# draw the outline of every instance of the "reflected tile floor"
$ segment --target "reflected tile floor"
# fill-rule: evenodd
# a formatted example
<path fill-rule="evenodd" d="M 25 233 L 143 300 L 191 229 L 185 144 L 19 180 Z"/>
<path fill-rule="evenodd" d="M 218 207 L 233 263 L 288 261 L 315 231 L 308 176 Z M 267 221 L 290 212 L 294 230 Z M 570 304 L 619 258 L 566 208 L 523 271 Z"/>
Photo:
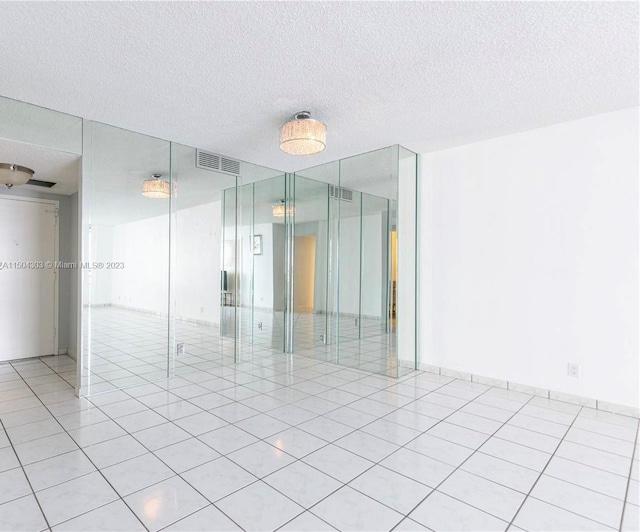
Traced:
<path fill-rule="evenodd" d="M 494 530 L 639 530 L 638 419 L 418 371 L 399 379 L 370 374 L 323 361 L 258 350 L 238 365 L 182 366 L 179 377 L 141 384 L 80 399 L 73 397 L 75 362 L 64 355 L 0 364 L 0 530 L 18 531 L 159 530 L 405 531 Z"/>
<path fill-rule="evenodd" d="M 92 354 L 91 367 L 86 370 L 91 394 L 143 384 L 165 378 L 167 374 L 167 318 L 123 308 L 109 306 L 91 308 L 92 323 L 91 338 Z M 360 323 L 362 338 L 357 338 L 358 330 L 353 317 L 344 317 L 331 324 L 332 335 L 340 334 L 340 353 L 334 345 L 323 345 L 319 340 L 321 332 L 326 332 L 327 315 L 300 313 L 295 316 L 295 342 L 297 354 L 320 361 L 339 362 L 343 366 L 395 377 L 397 373 L 394 344 L 395 334 L 382 334 L 380 320 L 365 318 Z M 186 345 L 186 354 L 175 361 L 175 374 L 230 364 L 234 362 L 234 341 L 220 334 L 219 326 L 177 320 L 176 325 L 176 341 Z M 233 307 L 222 307 L 223 327 L 235 331 L 235 317 L 241 322 L 240 331 L 239 354 L 241 360 L 252 359 L 261 354 L 268 356 L 283 349 L 282 313 L 258 309 L 238 309 L 237 317 Z"/>

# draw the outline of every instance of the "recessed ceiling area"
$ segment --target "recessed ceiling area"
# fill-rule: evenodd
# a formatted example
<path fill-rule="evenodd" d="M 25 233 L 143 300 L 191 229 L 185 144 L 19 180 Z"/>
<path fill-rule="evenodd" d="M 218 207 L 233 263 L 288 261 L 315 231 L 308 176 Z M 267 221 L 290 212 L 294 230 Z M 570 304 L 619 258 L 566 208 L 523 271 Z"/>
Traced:
<path fill-rule="evenodd" d="M 0 162 L 19 165 L 35 170 L 31 179 L 56 183 L 53 187 L 47 188 L 31 185 L 21 185 L 15 189 L 62 195 L 71 195 L 78 192 L 80 169 L 80 156 L 61 151 L 29 144 L 0 139 Z M 0 189 L 4 187 L 1 183 Z"/>
<path fill-rule="evenodd" d="M 4 76 L 0 77 L 0 95 L 10 97 L 274 168 L 292 171 L 398 143 L 419 152 L 436 150 L 638 105 L 638 2 L 362 2 L 4 2 L 0 4 L 2 63 Z M 310 157 L 288 156 L 278 149 L 278 127 L 302 108 L 328 125 L 327 150 Z"/>

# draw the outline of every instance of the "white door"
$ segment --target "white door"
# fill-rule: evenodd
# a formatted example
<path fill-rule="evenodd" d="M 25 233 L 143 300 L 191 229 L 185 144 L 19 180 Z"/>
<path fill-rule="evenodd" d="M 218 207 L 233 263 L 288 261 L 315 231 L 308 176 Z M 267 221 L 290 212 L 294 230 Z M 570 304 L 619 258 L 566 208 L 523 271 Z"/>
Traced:
<path fill-rule="evenodd" d="M 53 354 L 57 354 L 56 330 L 57 325 L 56 272 L 53 267 L 57 259 L 57 243 L 56 204 L 25 200 L 0 198 L 0 361 Z"/>

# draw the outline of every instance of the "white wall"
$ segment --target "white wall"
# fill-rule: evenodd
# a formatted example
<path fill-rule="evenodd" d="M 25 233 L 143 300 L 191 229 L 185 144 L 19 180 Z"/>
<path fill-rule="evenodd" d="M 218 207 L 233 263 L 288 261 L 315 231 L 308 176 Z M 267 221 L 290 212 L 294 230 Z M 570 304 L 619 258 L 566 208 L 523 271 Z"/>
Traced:
<path fill-rule="evenodd" d="M 386 309 L 383 300 L 383 291 L 387 289 L 383 278 L 386 273 L 386 249 L 383 257 L 383 248 L 386 243 L 386 217 L 381 213 L 363 215 L 361 224 L 360 216 L 343 217 L 340 221 L 340 313 L 355 316 L 359 313 L 361 295 L 362 316 L 383 319 Z M 296 223 L 295 236 L 315 235 L 316 240 L 314 296 L 313 312 L 327 312 L 327 221 Z M 361 265 L 360 254 L 362 250 L 362 295 L 360 291 L 360 269 Z M 361 228 L 363 240 L 360 241 Z"/>
<path fill-rule="evenodd" d="M 178 210 L 176 218 L 176 273 L 175 277 L 176 317 L 216 324 L 220 323 L 221 251 L 222 230 L 221 215 L 221 200 L 190 208 Z"/>
<path fill-rule="evenodd" d="M 124 268 L 111 270 L 111 304 L 164 315 L 168 314 L 169 258 L 169 216 L 165 215 L 119 225 L 113 227 L 113 254 L 109 260 L 124 263 Z"/>
<path fill-rule="evenodd" d="M 383 241 L 385 237 L 383 230 L 382 213 L 368 215 L 343 217 L 340 221 L 340 248 L 339 269 L 340 313 L 353 316 L 357 316 L 361 310 L 363 317 L 383 318 L 384 314 L 382 307 L 382 300 L 383 292 L 386 288 L 383 278 L 382 266 L 383 262 Z M 361 252 L 362 254 L 362 272 L 361 269 Z"/>
<path fill-rule="evenodd" d="M 638 218 L 638 108 L 632 108 L 421 156 L 420 196 L 421 241 L 420 258 L 420 328 L 421 362 L 477 374 L 637 407 L 638 403 Z M 581 363 L 581 379 L 567 377 L 567 362 Z"/>
<path fill-rule="evenodd" d="M 383 227 L 383 218 L 382 213 L 370 215 L 363 215 L 362 220 L 362 263 L 361 296 L 361 310 L 363 317 L 385 318 L 386 309 L 383 304 L 383 293 L 387 289 L 385 277 L 386 269 L 383 273 L 383 264 L 386 268 L 387 255 L 387 249 L 382 245 L 386 243 L 386 222 Z"/>
<path fill-rule="evenodd" d="M 274 306 L 274 234 L 273 224 L 269 223 L 255 224 L 254 229 L 254 234 L 262 236 L 262 255 L 253 255 L 254 289 L 254 301 L 253 303 L 255 307 L 272 309 Z M 251 305 L 249 284 L 244 292 L 248 299 L 245 304 Z M 246 249 L 251 250 L 252 246 L 251 242 L 245 243 L 243 240 L 242 244 Z M 251 256 L 248 254 L 246 264 L 242 266 L 250 267 Z M 249 277 L 246 283 L 250 283 Z"/>
<path fill-rule="evenodd" d="M 91 261 L 105 263 L 113 261 L 113 226 L 108 226 L 92 225 L 90 242 L 91 250 Z M 95 306 L 104 305 L 111 305 L 112 301 L 112 271 L 108 269 L 94 269 L 91 271 L 90 290 L 90 303 Z"/>
<path fill-rule="evenodd" d="M 169 249 L 168 214 L 115 226 L 92 226 L 92 248 L 94 260 L 104 262 L 124 262 L 124 270 L 94 270 L 97 279 L 92 288 L 92 304 L 113 304 L 158 314 L 166 315 L 168 311 L 168 271 Z M 176 217 L 176 270 L 175 274 L 176 318 L 219 325 L 220 315 L 220 259 L 222 233 L 221 222 L 221 201 L 214 202 L 179 210 Z"/>

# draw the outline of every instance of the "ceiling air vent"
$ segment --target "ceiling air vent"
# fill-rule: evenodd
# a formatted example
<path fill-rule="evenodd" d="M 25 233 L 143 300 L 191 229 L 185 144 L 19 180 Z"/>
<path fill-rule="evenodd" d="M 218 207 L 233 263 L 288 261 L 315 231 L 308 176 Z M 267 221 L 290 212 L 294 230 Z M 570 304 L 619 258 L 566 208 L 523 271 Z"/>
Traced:
<path fill-rule="evenodd" d="M 329 184 L 329 196 L 333 199 L 337 199 L 348 202 L 353 202 L 353 191 L 342 187 L 337 187 Z"/>
<path fill-rule="evenodd" d="M 196 150 L 196 167 L 202 169 L 225 173 L 235 175 L 240 175 L 240 162 L 212 153 L 200 150 Z"/>
<path fill-rule="evenodd" d="M 56 185 L 56 183 L 34 179 L 30 179 L 26 184 L 28 185 L 32 185 L 47 188 L 51 188 Z"/>

